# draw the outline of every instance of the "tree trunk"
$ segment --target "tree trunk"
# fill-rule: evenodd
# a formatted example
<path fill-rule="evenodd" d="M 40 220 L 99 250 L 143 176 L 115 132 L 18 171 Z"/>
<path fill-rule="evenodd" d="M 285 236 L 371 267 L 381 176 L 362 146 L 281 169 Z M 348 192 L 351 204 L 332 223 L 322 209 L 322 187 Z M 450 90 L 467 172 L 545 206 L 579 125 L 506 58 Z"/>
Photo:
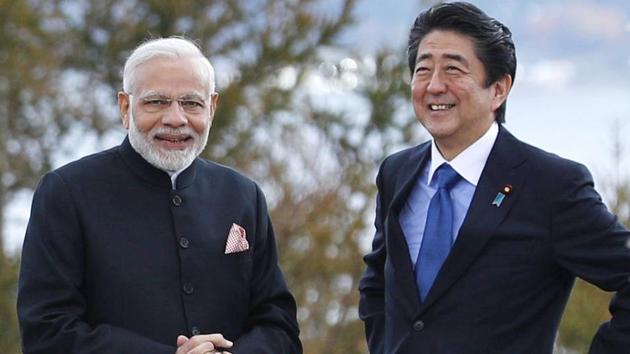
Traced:
<path fill-rule="evenodd" d="M 1 179 L 3 172 L 0 176 L 0 262 L 5 261 L 6 250 L 4 248 L 4 233 L 5 229 L 4 229 L 6 217 L 5 213 L 6 209 L 5 207 L 6 199 L 6 191 Z M 4 154 L 4 151 L 0 153 L 0 154 Z M 0 170 L 1 172 L 5 170 Z"/>

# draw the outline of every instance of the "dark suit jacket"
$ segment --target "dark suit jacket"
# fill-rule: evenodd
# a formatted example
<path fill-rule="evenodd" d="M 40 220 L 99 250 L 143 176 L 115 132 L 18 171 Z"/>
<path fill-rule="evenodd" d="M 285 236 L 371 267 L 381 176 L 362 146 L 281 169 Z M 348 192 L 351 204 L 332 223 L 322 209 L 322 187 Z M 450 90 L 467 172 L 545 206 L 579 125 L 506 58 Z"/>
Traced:
<path fill-rule="evenodd" d="M 606 208 L 593 187 L 592 179 L 585 167 L 522 143 L 502 127 L 481 176 L 469 209 L 457 238 L 425 301 L 420 302 L 406 242 L 399 223 L 399 214 L 422 167 L 430 157 L 430 142 L 392 155 L 383 162 L 377 178 L 378 194 L 373 251 L 364 258 L 367 268 L 360 282 L 360 316 L 365 323 L 370 353 L 425 354 L 551 354 L 560 318 L 576 276 L 609 291 L 618 291 L 610 307 L 614 319 L 600 327 L 591 347 L 591 354 L 630 354 L 630 250 L 627 246 L 630 234 Z M 512 185 L 513 190 L 498 207 L 491 204 L 506 183 Z"/>
<path fill-rule="evenodd" d="M 302 352 L 296 319 L 296 306 L 278 266 L 274 236 L 263 194 L 254 182 L 230 169 L 199 158 L 177 178 L 177 190 L 172 190 L 169 176 L 146 162 L 125 140 L 121 146 L 79 160 L 45 175 L 34 195 L 31 215 L 24 243 L 18 293 L 18 312 L 24 353 L 105 353 L 110 354 L 175 353 L 177 334 L 220 333 L 236 343 L 230 353 L 294 354 Z M 250 249 L 241 253 L 224 254 L 227 236 L 233 222 L 245 228 Z"/>

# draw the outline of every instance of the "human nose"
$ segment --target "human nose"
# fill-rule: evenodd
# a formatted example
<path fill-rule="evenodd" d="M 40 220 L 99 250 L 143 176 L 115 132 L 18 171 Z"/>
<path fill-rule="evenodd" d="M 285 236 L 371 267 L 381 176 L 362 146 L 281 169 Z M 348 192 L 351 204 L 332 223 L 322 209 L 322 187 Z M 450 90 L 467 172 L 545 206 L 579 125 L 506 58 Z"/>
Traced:
<path fill-rule="evenodd" d="M 448 89 L 447 88 L 446 84 L 441 76 L 441 74 L 439 71 L 435 71 L 432 75 L 427 87 L 427 91 L 434 94 L 438 93 L 442 93 L 446 91 Z"/>
<path fill-rule="evenodd" d="M 178 127 L 183 126 L 187 124 L 188 120 L 184 111 L 179 102 L 173 101 L 169 107 L 164 111 L 162 118 L 162 123 L 167 126 Z"/>

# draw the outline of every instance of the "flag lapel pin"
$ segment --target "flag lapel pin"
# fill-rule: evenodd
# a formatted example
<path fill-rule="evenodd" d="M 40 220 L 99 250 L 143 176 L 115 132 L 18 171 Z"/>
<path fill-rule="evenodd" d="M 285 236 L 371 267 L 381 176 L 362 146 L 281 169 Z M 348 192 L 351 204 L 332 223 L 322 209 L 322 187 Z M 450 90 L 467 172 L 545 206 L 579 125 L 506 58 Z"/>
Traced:
<path fill-rule="evenodd" d="M 507 184 L 505 185 L 504 185 L 500 192 L 498 192 L 492 203 L 492 205 L 496 206 L 498 209 L 506 197 L 507 196 L 512 193 L 513 189 L 512 185 L 508 184 Z"/>

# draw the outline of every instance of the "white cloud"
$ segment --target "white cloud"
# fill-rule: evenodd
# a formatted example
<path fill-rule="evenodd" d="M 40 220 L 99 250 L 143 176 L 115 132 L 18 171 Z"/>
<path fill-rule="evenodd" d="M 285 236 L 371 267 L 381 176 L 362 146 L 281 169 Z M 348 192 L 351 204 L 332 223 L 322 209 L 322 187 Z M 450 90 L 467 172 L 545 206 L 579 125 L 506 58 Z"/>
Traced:
<path fill-rule="evenodd" d="M 293 88 L 296 84 L 297 80 L 297 70 L 292 66 L 287 66 L 282 68 L 279 73 L 277 77 L 277 83 L 278 87 L 284 90 L 289 90 Z"/>
<path fill-rule="evenodd" d="M 626 32 L 630 30 L 630 25 L 625 18 L 622 12 L 612 7 L 592 2 L 582 2 L 569 5 L 564 4 L 560 5 L 532 5 L 529 10 L 527 16 L 528 27 L 534 32 L 547 35 L 553 32 L 568 34 L 574 36 L 592 38 L 599 38 L 605 40 L 614 40 L 624 37 Z"/>
<path fill-rule="evenodd" d="M 523 65 L 519 68 L 519 72 L 517 76 L 520 80 L 527 84 L 542 86 L 550 88 L 562 88 L 569 84 L 576 74 L 576 64 L 571 61 L 564 59 L 557 60 L 541 60 L 534 63 L 531 66 Z"/>
<path fill-rule="evenodd" d="M 340 66 L 342 70 L 347 71 L 355 71 L 359 68 L 355 60 L 351 58 L 347 57 L 340 61 Z"/>

